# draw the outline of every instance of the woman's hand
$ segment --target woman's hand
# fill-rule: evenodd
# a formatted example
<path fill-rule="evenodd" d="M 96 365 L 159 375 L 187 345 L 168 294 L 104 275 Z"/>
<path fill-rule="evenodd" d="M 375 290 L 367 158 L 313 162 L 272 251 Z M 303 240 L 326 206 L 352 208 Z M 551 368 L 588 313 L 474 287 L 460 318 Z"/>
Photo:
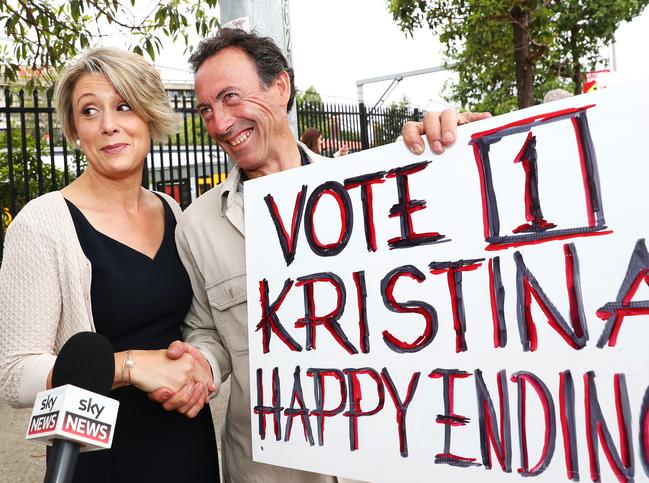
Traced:
<path fill-rule="evenodd" d="M 159 388 L 167 388 L 175 393 L 187 384 L 200 383 L 206 388 L 214 385 L 211 372 L 202 365 L 193 357 L 187 353 L 176 359 L 167 358 L 166 350 L 135 350 L 130 353 L 135 365 L 130 371 L 130 382 L 143 391 L 149 393 Z"/>
<path fill-rule="evenodd" d="M 349 154 L 349 152 L 350 150 L 348 145 L 346 144 L 342 144 L 339 150 L 334 153 L 334 157 L 338 157 L 343 156 Z"/>

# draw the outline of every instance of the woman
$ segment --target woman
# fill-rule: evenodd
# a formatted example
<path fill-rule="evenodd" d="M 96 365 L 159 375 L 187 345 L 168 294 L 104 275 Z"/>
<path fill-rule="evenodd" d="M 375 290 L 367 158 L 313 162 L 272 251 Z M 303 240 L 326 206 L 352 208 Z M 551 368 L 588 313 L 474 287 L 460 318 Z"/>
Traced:
<path fill-rule="evenodd" d="M 300 139 L 302 143 L 306 145 L 306 147 L 312 151 L 317 154 L 322 154 L 323 140 L 322 133 L 318 129 L 312 128 L 307 128 L 303 133 Z M 339 150 L 334 153 L 334 157 L 337 157 L 345 155 L 349 153 L 349 148 L 346 143 L 342 145 Z"/>
<path fill-rule="evenodd" d="M 112 397 L 121 401 L 112 449 L 80 454 L 74 481 L 218 481 L 219 475 L 214 431 L 208 405 L 193 420 L 176 412 L 168 413 L 146 395 L 160 386 L 176 392 L 187 384 L 200 390 L 213 385 L 210 372 L 187 355 L 176 361 L 169 360 L 164 349 L 181 337 L 179 326 L 191 302 L 191 285 L 176 251 L 173 232 L 180 209 L 169 196 L 141 188 L 143 165 L 150 148 L 150 139 L 165 139 L 177 129 L 177 120 L 156 70 L 139 55 L 112 48 L 91 49 L 61 75 L 56 90 L 57 110 L 65 136 L 85 154 L 88 166 L 82 175 L 64 189 L 41 196 L 26 205 L 7 231 L 0 283 L 0 393 L 14 407 L 32 406 L 36 393 L 50 387 L 55 355 L 68 338 L 79 331 L 96 331 L 110 339 L 115 351 L 115 371 Z M 206 391 L 194 394 L 194 400 L 206 397 Z"/>

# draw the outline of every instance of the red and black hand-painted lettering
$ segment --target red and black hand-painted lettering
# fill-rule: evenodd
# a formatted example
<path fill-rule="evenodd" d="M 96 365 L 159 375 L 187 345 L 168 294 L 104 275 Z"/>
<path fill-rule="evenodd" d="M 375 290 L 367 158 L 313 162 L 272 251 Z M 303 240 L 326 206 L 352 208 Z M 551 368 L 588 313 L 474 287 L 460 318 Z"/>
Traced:
<path fill-rule="evenodd" d="M 416 391 L 421 373 L 417 372 L 413 373 L 407 388 L 405 398 L 401 399 L 396 388 L 392 378 L 387 368 L 383 368 L 381 374 L 382 379 L 393 402 L 396 410 L 399 439 L 399 443 L 400 453 L 402 457 L 408 457 L 408 448 L 406 424 L 407 411 L 410 404 Z"/>
<path fill-rule="evenodd" d="M 610 230 L 606 231 L 595 150 L 589 130 L 586 111 L 595 105 L 588 105 L 582 107 L 541 114 L 486 131 L 475 133 L 469 143 L 472 144 L 480 181 L 482 203 L 484 238 L 489 243 L 488 250 L 496 250 L 569 238 L 610 234 Z M 583 225 L 562 229 L 544 219 L 540 201 L 538 172 L 541 161 L 537 158 L 536 139 L 531 130 L 558 121 L 570 121 L 574 128 L 582 179 L 578 186 L 583 190 L 586 201 L 586 211 Z M 522 147 L 514 161 L 521 163 L 525 171 L 524 210 L 527 222 L 513 229 L 513 235 L 501 234 L 499 210 L 494 185 L 490 154 L 490 146 L 508 136 L 528 132 Z"/>
<path fill-rule="evenodd" d="M 601 480 L 600 473 L 597 441 L 601 443 L 607 459 L 614 473 L 620 482 L 632 481 L 634 474 L 633 443 L 631 436 L 631 414 L 625 378 L 624 374 L 614 374 L 615 402 L 619 432 L 620 452 L 618 453 L 600 407 L 595 382 L 595 373 L 591 370 L 584 375 L 584 383 L 587 443 L 590 462 L 590 472 L 592 481 L 596 482 Z"/>
<path fill-rule="evenodd" d="M 323 272 L 305 276 L 298 278 L 295 285 L 304 287 L 304 295 L 305 317 L 297 320 L 295 324 L 295 328 L 306 328 L 306 350 L 316 349 L 316 326 L 321 325 L 327 328 L 336 341 L 350 354 L 357 354 L 358 350 L 348 339 L 338 322 L 344 311 L 346 298 L 346 292 L 344 282 L 336 275 L 329 272 Z M 320 316 L 316 315 L 316 311 L 314 293 L 314 285 L 317 283 L 328 283 L 334 286 L 337 296 L 335 308 L 328 314 Z"/>
<path fill-rule="evenodd" d="M 530 131 L 520 151 L 513 162 L 522 164 L 525 174 L 525 193 L 524 197 L 526 222 L 512 230 L 513 233 L 534 232 L 540 232 L 556 227 L 556 225 L 548 222 L 544 219 L 541 207 L 538 183 L 538 173 L 536 143 L 536 138 L 531 131 Z"/>
<path fill-rule="evenodd" d="M 632 300 L 638 289 L 643 282 L 649 284 L 649 256 L 644 239 L 639 239 L 636 244 L 629 263 L 626 274 L 615 301 L 606 304 L 597 310 L 597 316 L 606 321 L 605 327 L 596 346 L 601 348 L 606 345 L 615 346 L 622 323 L 626 316 L 649 315 L 649 300 L 637 301 Z"/>
<path fill-rule="evenodd" d="M 309 245 L 312 251 L 317 255 L 325 257 L 338 255 L 346 246 L 350 239 L 353 227 L 353 211 L 351 201 L 349 196 L 343 185 L 334 181 L 329 181 L 317 187 L 310 196 L 306 205 L 305 220 L 305 234 Z M 337 203 L 339 208 L 340 220 L 341 226 L 339 236 L 337 241 L 330 243 L 324 243 L 320 241 L 317 235 L 314 222 L 315 213 L 319 200 L 325 195 L 332 196 Z"/>
<path fill-rule="evenodd" d="M 481 370 L 475 369 L 475 375 L 480 431 L 480 442 L 483 465 L 488 469 L 492 468 L 491 450 L 492 446 L 501 469 L 505 472 L 511 472 L 511 460 L 512 456 L 511 443 L 511 429 L 506 370 L 498 371 L 497 379 L 500 422 L 500 432 L 498 428 L 498 422 L 491 397 L 483 378 Z"/>
<path fill-rule="evenodd" d="M 259 282 L 260 294 L 261 313 L 262 313 L 260 322 L 256 325 L 256 331 L 262 330 L 262 339 L 263 353 L 268 353 L 270 349 L 270 341 L 271 333 L 275 333 L 280 339 L 285 344 L 293 351 L 302 351 L 301 345 L 292 338 L 280 321 L 276 313 L 280 307 L 293 284 L 292 279 L 287 279 L 277 299 L 271 304 L 269 300 L 268 280 L 264 279 Z"/>
<path fill-rule="evenodd" d="M 323 447 L 324 443 L 324 425 L 326 417 L 333 417 L 342 412 L 347 404 L 347 393 L 343 371 L 338 369 L 318 368 L 311 368 L 307 370 L 307 376 L 312 377 L 314 386 L 314 397 L 316 408 L 309 414 L 316 416 L 317 425 L 318 445 Z M 339 382 L 340 402 L 334 409 L 325 409 L 325 378 L 332 377 Z"/>
<path fill-rule="evenodd" d="M 502 280 L 500 265 L 500 257 L 495 257 L 490 259 L 488 264 L 489 276 L 490 299 L 493 327 L 493 334 L 494 348 L 504 348 L 507 344 L 507 331 L 505 319 L 505 311 L 504 307 L 505 295 L 505 289 Z"/>
<path fill-rule="evenodd" d="M 281 217 L 277 206 L 272 195 L 268 194 L 264 198 L 277 233 L 282 253 L 286 262 L 287 266 L 293 262 L 296 251 L 299 231 L 302 218 L 304 204 L 306 199 L 307 186 L 303 185 L 300 191 L 297 193 L 291 221 L 290 234 L 286 229 Z"/>
<path fill-rule="evenodd" d="M 455 413 L 454 408 L 454 387 L 455 379 L 462 379 L 471 376 L 471 373 L 455 369 L 441 369 L 439 368 L 432 371 L 429 375 L 430 378 L 441 378 L 443 382 L 444 408 L 444 415 L 437 414 L 436 423 L 445 425 L 444 438 L 444 447 L 443 452 L 435 455 L 435 464 L 446 464 L 459 467 L 480 466 L 480 464 L 476 462 L 476 458 L 465 457 L 459 456 L 451 452 L 451 430 L 453 426 L 464 426 L 470 422 L 469 418 Z"/>
<path fill-rule="evenodd" d="M 367 294 L 365 278 L 365 271 L 359 271 L 352 274 L 356 289 L 357 297 L 357 302 L 359 318 L 359 333 L 360 349 L 362 353 L 366 354 L 370 352 L 370 343 L 369 334 L 370 334 L 366 308 L 367 302 Z"/>
<path fill-rule="evenodd" d="M 392 270 L 381 280 L 381 293 L 384 304 L 390 311 L 397 313 L 416 313 L 421 315 L 425 321 L 425 326 L 422 334 L 414 341 L 410 343 L 399 339 L 393 335 L 387 330 L 383 330 L 383 337 L 384 341 L 389 348 L 397 353 L 410 352 L 416 352 L 423 349 L 433 341 L 438 329 L 438 323 L 437 314 L 434 308 L 430 305 L 422 301 L 408 301 L 400 303 L 395 300 L 393 292 L 396 282 L 403 277 L 408 277 L 421 283 L 425 280 L 425 275 L 418 269 L 412 265 L 405 265 Z"/>
<path fill-rule="evenodd" d="M 649 478 L 649 386 L 645 392 L 642 403 L 639 420 L 640 422 L 640 453 L 642 464 L 645 473 Z"/>
<path fill-rule="evenodd" d="M 430 271 L 433 275 L 446 273 L 453 314 L 454 328 L 456 335 L 456 352 L 463 352 L 467 350 L 466 337 L 465 339 L 466 327 L 466 322 L 464 306 L 464 298 L 462 288 L 462 272 L 473 271 L 480 267 L 481 263 L 485 259 L 474 259 L 470 260 L 462 260 L 451 262 L 431 262 L 429 265 Z"/>
<path fill-rule="evenodd" d="M 377 249 L 373 210 L 373 192 L 372 188 L 374 184 L 381 184 L 385 181 L 384 177 L 386 174 L 385 170 L 346 179 L 344 182 L 345 189 L 350 190 L 360 186 L 361 197 L 364 219 L 364 228 L 367 247 L 368 251 L 375 252 Z"/>
<path fill-rule="evenodd" d="M 284 441 L 289 441 L 291 433 L 294 418 L 299 416 L 303 426 L 305 439 L 311 447 L 315 445 L 309 416 L 310 410 L 306 407 L 301 382 L 300 366 L 296 366 L 294 373 L 294 381 L 291 398 L 290 407 L 284 410 L 284 414 L 286 417 L 286 423 Z"/>
<path fill-rule="evenodd" d="M 578 258 L 574 244 L 564 244 L 564 251 L 565 267 L 567 290 L 569 299 L 571 327 L 545 293 L 539 283 L 524 262 L 520 252 L 514 252 L 514 258 L 517 269 L 516 275 L 517 285 L 517 314 L 519 331 L 524 351 L 536 351 L 538 343 L 536 328 L 532 315 L 531 306 L 533 298 L 547 317 L 549 325 L 574 349 L 579 350 L 586 346 L 588 335 L 582 300 Z"/>
<path fill-rule="evenodd" d="M 371 416 L 377 413 L 383 408 L 385 398 L 384 389 L 380 374 L 374 369 L 368 367 L 356 369 L 344 369 L 343 372 L 347 377 L 347 384 L 349 395 L 349 410 L 342 414 L 349 418 L 349 430 L 350 450 L 354 451 L 359 448 L 358 433 L 358 417 Z M 375 382 L 377 390 L 377 403 L 376 407 L 369 411 L 365 411 L 361 408 L 362 394 L 361 385 L 359 379 L 360 374 L 368 376 Z"/>
<path fill-rule="evenodd" d="M 388 244 L 391 249 L 398 248 L 407 248 L 422 245 L 450 241 L 450 239 L 445 239 L 445 236 L 437 232 L 431 232 L 417 233 L 414 229 L 412 221 L 412 214 L 426 208 L 426 200 L 412 200 L 410 194 L 408 176 L 423 170 L 427 167 L 430 161 L 425 161 L 390 170 L 385 177 L 396 179 L 398 198 L 398 203 L 392 206 L 389 216 L 392 218 L 398 216 L 400 220 L 401 236 L 388 240 Z"/>
<path fill-rule="evenodd" d="M 547 387 L 542 380 L 530 372 L 520 371 L 515 373 L 511 378 L 512 382 L 517 383 L 518 389 L 518 412 L 519 434 L 521 461 L 521 467 L 517 471 L 523 476 L 537 476 L 544 472 L 547 468 L 553 456 L 555 447 L 556 427 L 554 402 L 550 393 Z M 536 392 L 543 409 L 545 426 L 544 439 L 544 443 L 539 460 L 531 469 L 529 462 L 527 440 L 527 421 L 526 414 L 527 410 L 526 393 L 526 387 L 528 383 Z"/>
<path fill-rule="evenodd" d="M 316 415 L 319 446 L 324 446 L 325 418 L 341 415 L 348 418 L 350 452 L 360 448 L 358 418 L 375 415 L 384 409 L 386 389 L 395 407 L 400 456 L 408 458 L 407 413 L 416 393 L 421 373 L 412 372 L 404 396 L 400 395 L 387 368 L 383 368 L 380 374 L 371 367 L 349 368 L 342 370 L 331 368 L 309 368 L 305 374 L 313 379 L 315 409 L 307 408 L 302 388 L 300 366 L 295 366 L 290 406 L 284 409 L 281 404 L 279 369 L 272 369 L 272 394 L 270 404 L 265 406 L 263 368 L 256 369 L 257 401 L 252 413 L 257 415 L 260 439 L 265 440 L 267 431 L 267 417 L 272 416 L 275 439 L 281 441 L 281 414 L 286 417 L 284 441 L 289 442 L 295 417 L 300 417 L 306 442 L 311 446 L 315 446 L 310 418 Z M 594 371 L 584 374 L 584 411 L 591 480 L 599 482 L 601 478 L 598 450 L 601 445 L 611 469 L 619 481 L 632 481 L 634 474 L 634 452 L 631 425 L 631 414 L 625 374 L 615 374 L 613 378 L 614 399 L 620 444 L 616 447 L 599 403 L 595 382 Z M 553 398 L 544 382 L 531 372 L 520 371 L 510 376 L 518 391 L 518 430 L 521 465 L 518 471 L 524 477 L 539 476 L 547 469 L 554 455 L 557 425 Z M 511 424 L 506 370 L 499 371 L 496 378 L 499 404 L 498 413 L 484 380 L 482 370 L 475 369 L 475 386 L 478 409 L 480 443 L 482 463 L 487 470 L 493 467 L 492 450 L 502 471 L 508 473 L 512 471 Z M 443 451 L 435 455 L 435 463 L 459 467 L 480 466 L 475 458 L 456 455 L 451 448 L 452 427 L 466 426 L 471 420 L 455 411 L 455 381 L 470 377 L 471 373 L 456 369 L 438 369 L 430 372 L 429 377 L 443 381 L 444 413 L 437 415 L 436 422 L 445 426 Z M 571 372 L 567 370 L 559 373 L 559 411 L 567 479 L 571 481 L 579 481 L 578 448 L 575 413 L 575 391 Z M 640 408 L 639 425 L 640 458 L 644 472 L 649 476 L 649 389 L 647 389 Z M 528 431 L 529 405 L 527 394 L 530 387 L 534 389 L 542 411 L 544 430 L 534 434 Z M 362 408 L 364 396 L 360 379 L 367 376 L 376 387 L 375 405 L 372 409 Z M 528 447 L 529 438 L 542 438 L 542 445 L 531 445 L 541 448 L 537 463 L 532 465 Z M 333 394 L 325 399 L 325 386 L 334 387 Z"/>
<path fill-rule="evenodd" d="M 560 417 L 564 447 L 564 454 L 567 478 L 572 481 L 579 481 L 579 476 L 578 449 L 576 437 L 575 402 L 575 395 L 573 379 L 570 371 L 567 370 L 560 373 L 559 399 L 560 401 Z"/>
<path fill-rule="evenodd" d="M 272 406 L 264 406 L 263 375 L 263 369 L 258 368 L 256 372 L 257 378 L 257 404 L 254 408 L 254 414 L 258 414 L 259 418 L 259 433 L 261 440 L 265 439 L 266 433 L 266 416 L 273 414 L 273 424 L 275 437 L 277 441 L 281 441 L 281 414 L 284 408 L 280 406 L 281 402 L 279 370 L 275 367 L 272 372 Z"/>

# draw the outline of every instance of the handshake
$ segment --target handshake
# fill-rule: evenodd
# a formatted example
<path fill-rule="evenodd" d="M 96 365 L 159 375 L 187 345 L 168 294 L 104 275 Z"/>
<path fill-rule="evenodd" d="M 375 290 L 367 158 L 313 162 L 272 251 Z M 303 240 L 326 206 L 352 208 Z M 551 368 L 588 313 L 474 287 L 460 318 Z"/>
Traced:
<path fill-rule="evenodd" d="M 211 367 L 200 351 L 188 343 L 180 341 L 173 341 L 167 349 L 155 350 L 130 351 L 129 379 L 132 384 L 148 394 L 149 399 L 162 404 L 163 408 L 168 411 L 176 410 L 190 418 L 194 418 L 208 401 L 210 394 L 217 390 L 218 386 L 213 379 Z"/>

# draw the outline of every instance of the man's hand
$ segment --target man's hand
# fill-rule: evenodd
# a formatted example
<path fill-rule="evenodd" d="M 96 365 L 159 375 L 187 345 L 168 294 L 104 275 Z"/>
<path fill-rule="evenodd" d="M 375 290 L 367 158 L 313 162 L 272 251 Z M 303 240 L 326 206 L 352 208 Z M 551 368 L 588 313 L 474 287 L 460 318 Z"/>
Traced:
<path fill-rule="evenodd" d="M 424 150 L 424 146 L 422 134 L 426 134 L 430 146 L 433 152 L 437 154 L 442 154 L 446 148 L 453 144 L 456 140 L 457 126 L 471 122 L 484 119 L 491 117 L 491 114 L 487 112 L 481 113 L 465 112 L 459 113 L 451 108 L 441 112 L 426 112 L 422 122 L 407 121 L 402 128 L 402 134 L 404 142 L 410 151 L 416 154 L 421 154 Z"/>
<path fill-rule="evenodd" d="M 149 399 L 161 403 L 164 409 L 168 411 L 176 410 L 190 418 L 195 417 L 207 402 L 211 392 L 216 391 L 217 385 L 213 380 L 210 385 L 206 386 L 205 384 L 198 382 L 187 384 L 175 394 L 167 388 L 160 388 L 156 390 L 148 395 Z M 194 347 L 190 344 L 180 341 L 173 341 L 167 350 L 167 357 L 171 359 L 179 359 L 186 353 L 192 356 L 207 372 L 211 374 L 211 368 L 209 364 L 202 354 Z"/>

